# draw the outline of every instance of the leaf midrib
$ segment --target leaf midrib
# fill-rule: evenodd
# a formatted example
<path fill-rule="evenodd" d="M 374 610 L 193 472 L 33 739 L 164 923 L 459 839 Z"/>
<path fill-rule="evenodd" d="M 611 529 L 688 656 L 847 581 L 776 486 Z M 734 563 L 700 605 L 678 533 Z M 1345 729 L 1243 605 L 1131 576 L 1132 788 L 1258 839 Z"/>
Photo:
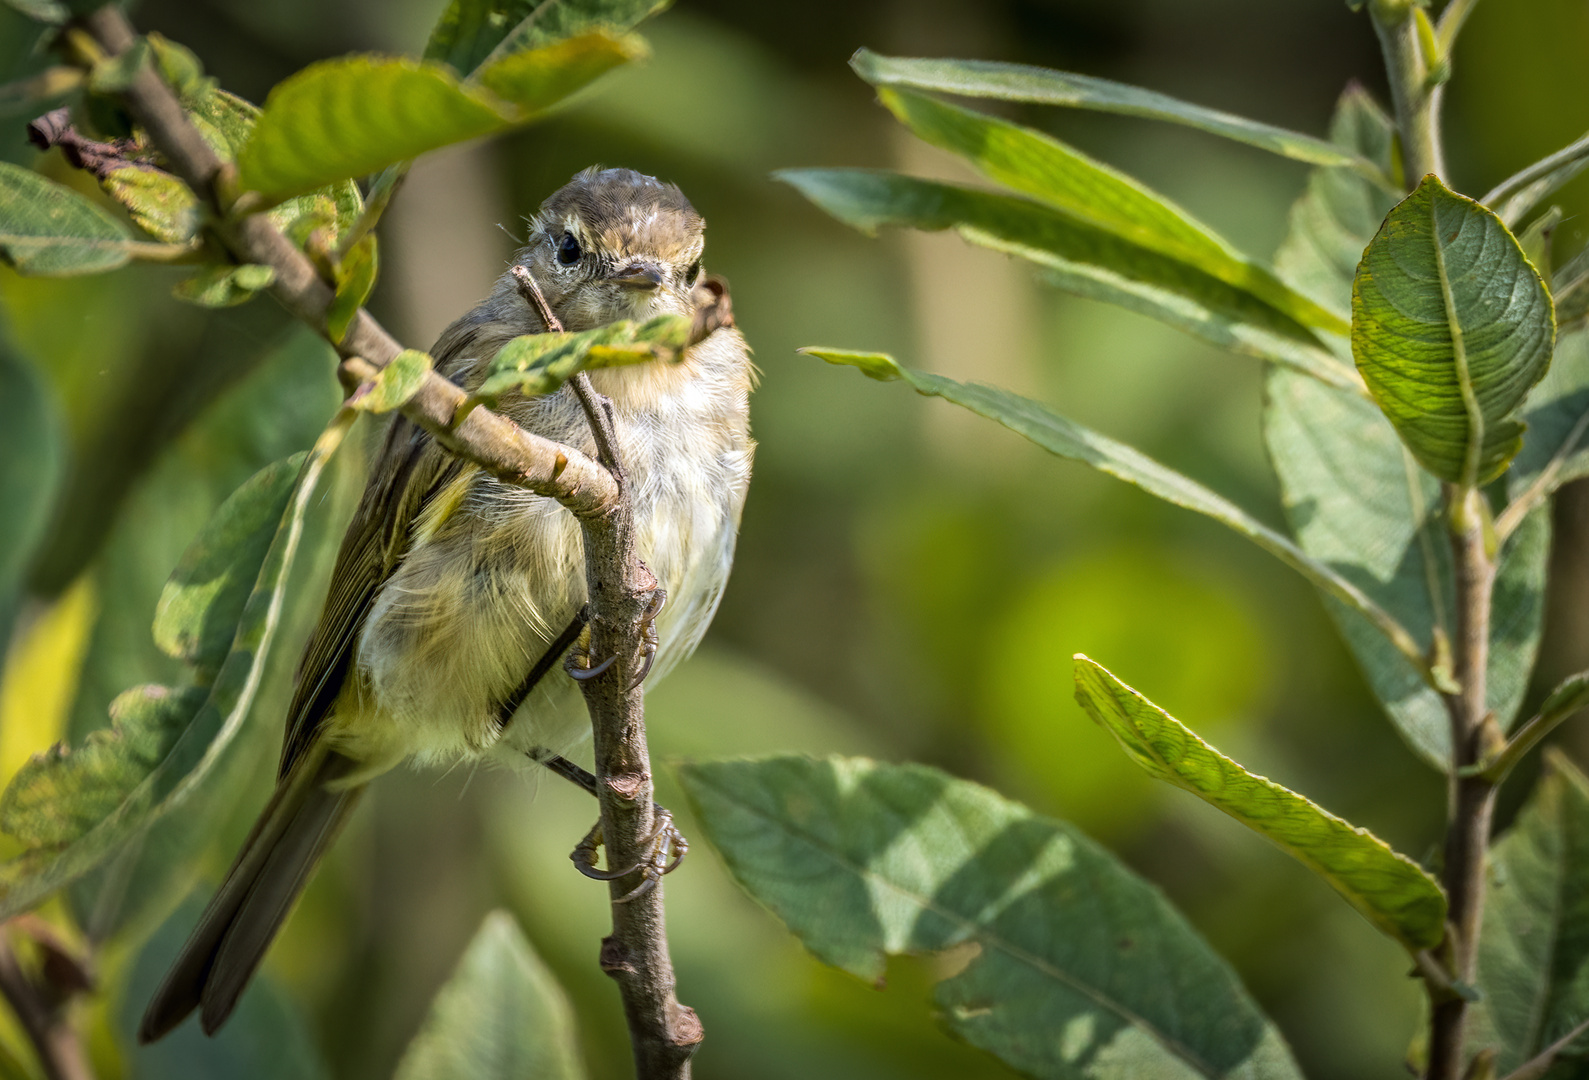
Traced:
<path fill-rule="evenodd" d="M 1224 1075 L 1183 1044 L 1128 1008 L 1038 956 L 1027 951 L 958 912 L 947 909 L 865 867 L 857 865 L 815 837 L 783 819 L 776 818 L 755 805 L 742 801 L 715 784 L 714 789 L 721 797 L 813 847 L 832 861 L 861 879 L 878 883 L 952 923 L 971 930 L 971 937 L 1004 953 L 1067 986 L 1142 1030 L 1210 1080 L 1217 1080 Z M 887 953 L 886 947 L 878 946 L 877 951 Z"/>
<path fill-rule="evenodd" d="M 1473 384 L 1467 356 L 1464 329 L 1457 313 L 1457 304 L 1451 286 L 1437 214 L 1437 199 L 1432 195 L 1429 201 L 1429 225 L 1442 299 L 1452 346 L 1458 386 L 1469 423 L 1468 441 L 1465 448 L 1461 487 L 1473 487 L 1477 484 L 1485 437 L 1485 420 Z"/>

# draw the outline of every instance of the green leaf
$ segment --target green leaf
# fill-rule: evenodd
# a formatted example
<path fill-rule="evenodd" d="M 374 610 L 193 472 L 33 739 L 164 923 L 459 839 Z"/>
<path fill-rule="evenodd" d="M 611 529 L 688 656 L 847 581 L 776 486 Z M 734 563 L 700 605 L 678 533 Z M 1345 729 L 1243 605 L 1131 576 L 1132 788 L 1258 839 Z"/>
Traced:
<path fill-rule="evenodd" d="M 367 303 L 377 279 L 379 262 L 376 236 L 370 232 L 352 246 L 336 266 L 336 292 L 326 315 L 327 333 L 333 344 L 340 344 L 359 309 Z"/>
<path fill-rule="evenodd" d="M 783 921 L 819 959 L 870 981 L 880 981 L 888 954 L 922 954 L 971 945 L 971 964 L 938 985 L 934 995 L 941 1023 L 955 1036 L 989 1051 L 1026 1075 L 1053 1078 L 1173 1076 L 1278 1080 L 1301 1076 L 1280 1034 L 1259 1012 L 1232 972 L 1158 892 L 1069 825 L 1033 813 L 980 786 L 920 765 L 886 765 L 859 758 L 779 758 L 684 764 L 679 777 L 706 834 L 739 884 Z"/>
<path fill-rule="evenodd" d="M 1048 281 L 1062 289 L 1149 315 L 1228 350 L 1291 366 L 1339 386 L 1360 387 L 1362 383 L 1350 366 L 1325 349 L 1311 331 L 1252 295 L 1180 262 L 1030 200 L 880 171 L 849 169 L 787 170 L 774 174 L 840 221 L 869 234 L 886 225 L 931 230 L 953 228 L 967 241 L 1028 259 L 1047 270 Z"/>
<path fill-rule="evenodd" d="M 1212 518 L 1262 547 L 1332 596 L 1361 613 L 1412 663 L 1425 668 L 1420 646 L 1402 626 L 1355 585 L 1295 545 L 1291 540 L 1255 519 L 1227 499 L 1127 446 L 1076 424 L 1036 402 L 995 387 L 960 383 L 944 377 L 901 367 L 887 355 L 810 347 L 799 350 L 831 362 L 859 367 L 874 379 L 894 372 L 920 394 L 941 397 L 999 423 L 1054 454 L 1089 465 L 1171 503 Z"/>
<path fill-rule="evenodd" d="M 128 166 L 111 171 L 100 183 L 106 194 L 126 208 L 135 223 L 158 240 L 168 243 L 186 243 L 196 236 L 201 225 L 202 215 L 198 200 L 187 186 L 175 177 L 157 170 Z"/>
<path fill-rule="evenodd" d="M 1477 203 L 1450 191 L 1432 176 L 1393 210 L 1363 255 L 1354 284 L 1352 345 L 1358 368 L 1380 406 L 1421 465 L 1442 479 L 1469 487 L 1499 477 L 1521 447 L 1523 427 L 1512 415 L 1549 366 L 1555 328 L 1551 302 L 1543 281 L 1498 217 Z"/>
<path fill-rule="evenodd" d="M 363 56 L 329 60 L 311 65 L 274 87 L 250 138 L 238 156 L 239 185 L 275 201 L 338 181 L 363 176 L 437 148 L 504 129 L 515 119 L 509 106 L 484 90 L 464 86 L 444 65 L 400 59 Z"/>
<path fill-rule="evenodd" d="M 355 414 L 345 409 L 324 432 L 304 463 L 287 513 L 283 516 L 234 635 L 230 651 L 196 713 L 180 725 L 175 710 L 149 714 L 162 700 L 119 699 L 124 710 L 139 704 L 129 738 L 92 734 L 82 750 L 56 754 L 21 771 L 0 801 L 0 814 L 37 838 L 50 838 L 0 867 L 0 920 L 26 910 L 138 840 L 161 816 L 184 804 L 238 733 L 253 702 L 281 614 L 286 581 L 319 477 Z M 186 690 L 175 693 L 185 707 L 197 698 Z M 72 763 L 75 755 L 87 752 L 90 758 L 81 769 Z M 156 757 L 146 748 L 157 745 Z"/>
<path fill-rule="evenodd" d="M 657 361 L 676 362 L 681 359 L 693 326 L 689 318 L 664 314 L 639 324 L 625 319 L 586 331 L 521 335 L 505 344 L 488 365 L 486 378 L 470 400 L 494 406 L 501 397 L 511 392 L 526 397 L 551 393 L 580 371 Z"/>
<path fill-rule="evenodd" d="M 1189 791 L 1270 840 L 1330 884 L 1377 929 L 1414 952 L 1437 946 L 1445 936 L 1446 898 L 1434 878 L 1383 841 L 1270 780 L 1252 774 L 1093 661 L 1078 653 L 1073 660 L 1077 700 L 1093 719 L 1117 739 L 1130 757 L 1151 775 Z"/>
<path fill-rule="evenodd" d="M 1440 514 L 1440 484 L 1417 466 L 1382 413 L 1370 401 L 1276 369 L 1268 379 L 1264 417 L 1264 439 L 1281 486 L 1282 504 L 1301 549 L 1359 587 L 1421 642 L 1432 642 L 1436 626 L 1452 641 L 1455 609 L 1448 532 Z M 1526 691 L 1540 641 L 1550 543 L 1549 513 L 1536 512 L 1527 516 L 1502 547 L 1493 604 L 1487 700 L 1503 729 L 1513 723 Z M 1412 749 L 1435 769 L 1450 768 L 1449 717 L 1440 695 L 1403 655 L 1384 649 L 1382 635 L 1357 613 L 1325 593 L 1326 606 L 1395 727 Z"/>
<path fill-rule="evenodd" d="M 972 60 L 887 57 L 862 48 L 851 57 L 850 65 L 862 79 L 875 86 L 896 86 L 963 96 L 1068 107 L 1168 121 L 1211 133 L 1292 159 L 1319 165 L 1348 167 L 1386 183 L 1383 171 L 1376 165 L 1333 142 L 1190 103 L 1157 92 L 1104 79 L 1023 64 Z"/>
<path fill-rule="evenodd" d="M 196 667 L 201 673 L 201 680 L 213 676 L 230 652 L 233 637 L 295 485 L 301 461 L 290 459 L 266 467 L 246 482 L 225 501 L 186 550 L 162 592 L 153 623 L 154 642 L 166 654 Z"/>
<path fill-rule="evenodd" d="M 439 991 L 421 1030 L 405 1052 L 393 1080 L 575 1080 L 586 1075 L 579 1062 L 573 1010 L 552 973 L 537 956 L 510 913 L 497 911 L 488 914 L 447 984 Z"/>
<path fill-rule="evenodd" d="M 1297 322 L 1343 335 L 1349 327 L 1336 315 L 1287 286 L 1266 267 L 1241 254 L 1216 233 L 1147 187 L 1043 133 L 908 91 L 883 88 L 878 99 L 920 138 L 962 156 L 989 178 L 1039 200 L 1082 221 L 1185 264 L 1255 296 Z"/>
<path fill-rule="evenodd" d="M 535 49 L 510 54 L 486 64 L 476 74 L 477 81 L 501 98 L 517 105 L 527 116 L 541 113 L 618 66 L 645 56 L 648 50 L 643 39 L 636 36 L 616 38 L 605 33 L 591 33 Z"/>
<path fill-rule="evenodd" d="M 433 368 L 433 358 L 423 351 L 408 349 L 403 351 L 381 370 L 378 375 L 356 391 L 350 400 L 350 405 L 356 409 L 375 414 L 381 414 L 399 409 L 419 391 Z"/>
<path fill-rule="evenodd" d="M 1479 948 L 1478 985 L 1484 998 L 1474 1006 L 1468 1033 L 1469 1047 L 1491 1046 L 1497 1048 L 1497 1074 L 1508 1073 L 1589 1018 L 1589 781 L 1559 752 L 1547 751 L 1542 778 L 1510 830 L 1490 849 L 1488 893 Z M 1589 1051 L 1589 1035 L 1573 1044 L 1568 1055 L 1578 1057 Z M 1550 1077 L 1569 1075 L 1558 1069 Z"/>
<path fill-rule="evenodd" d="M 113 215 L 69 188 L 46 179 L 32 171 L 10 163 L 0 162 L 0 256 L 25 275 L 58 276 L 98 273 L 120 267 L 131 259 L 131 233 Z"/>
<path fill-rule="evenodd" d="M 88 78 L 88 88 L 92 93 L 105 95 L 116 94 L 126 90 L 140 71 L 150 59 L 151 51 L 149 41 L 138 37 L 130 47 L 113 57 L 99 61 L 93 67 Z"/>
<path fill-rule="evenodd" d="M 10 623 L 7 615 L 37 545 L 45 533 L 64 472 L 65 438 L 55 402 L 32 367 L 14 353 L 4 335 L 0 335 L 0 633 Z"/>
<path fill-rule="evenodd" d="M 1589 331 L 1579 325 L 1560 334 L 1549 370 L 1529 394 L 1521 412 L 1527 428 L 1521 450 L 1513 461 L 1506 478 L 1508 493 L 1515 500 L 1537 484 L 1544 495 L 1571 481 L 1589 475 L 1589 394 Z"/>
<path fill-rule="evenodd" d="M 451 0 L 428 40 L 423 58 L 445 62 L 462 75 L 473 74 L 489 60 L 495 62 L 517 53 L 550 45 L 599 30 L 616 35 L 634 28 L 638 23 L 668 7 L 672 0 Z"/>
<path fill-rule="evenodd" d="M 1568 146 L 1531 165 L 1503 181 L 1479 200 L 1491 209 L 1510 228 L 1514 228 L 1541 202 L 1589 166 L 1589 134 Z"/>
<path fill-rule="evenodd" d="M 67 7 L 58 0 L 3 0 L 6 6 L 34 20 L 53 25 L 58 25 L 66 21 L 70 13 Z"/>
<path fill-rule="evenodd" d="M 173 286 L 172 294 L 177 298 L 199 306 L 218 308 L 235 306 L 252 300 L 259 291 L 269 287 L 275 280 L 275 270 L 268 266 L 253 264 L 237 265 L 215 265 L 206 267 Z"/>
<path fill-rule="evenodd" d="M 198 98 L 217 92 L 215 81 L 205 76 L 202 63 L 190 49 L 156 32 L 149 32 L 144 39 L 152 49 L 160 77 L 175 90 L 185 106 L 191 108 Z"/>

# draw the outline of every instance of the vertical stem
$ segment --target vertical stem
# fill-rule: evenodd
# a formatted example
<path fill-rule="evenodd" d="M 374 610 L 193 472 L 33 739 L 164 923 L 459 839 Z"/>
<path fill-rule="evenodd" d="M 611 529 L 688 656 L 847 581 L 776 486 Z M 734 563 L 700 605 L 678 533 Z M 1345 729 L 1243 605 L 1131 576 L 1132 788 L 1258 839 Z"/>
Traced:
<path fill-rule="evenodd" d="M 1411 190 L 1427 174 L 1443 175 L 1445 170 L 1439 127 L 1444 85 L 1431 85 L 1430 74 L 1421 43 L 1413 3 L 1408 0 L 1371 0 L 1370 10 L 1385 60 L 1400 139 L 1406 186 Z"/>
<path fill-rule="evenodd" d="M 1474 488 L 1447 486 L 1447 503 L 1452 509 L 1456 596 L 1455 674 L 1462 690 L 1445 698 L 1450 720 L 1452 756 L 1448 790 L 1448 824 L 1444 852 L 1443 880 L 1449 905 L 1451 975 L 1464 984 L 1474 984 L 1485 891 L 1485 863 L 1496 791 L 1494 783 L 1482 776 L 1461 776 L 1462 769 L 1482 761 L 1488 749 L 1487 666 L 1495 561 L 1487 543 L 1482 495 Z M 1462 1047 L 1469 1002 L 1460 996 L 1447 996 L 1432 1003 L 1427 1080 L 1459 1080 L 1463 1073 Z"/>

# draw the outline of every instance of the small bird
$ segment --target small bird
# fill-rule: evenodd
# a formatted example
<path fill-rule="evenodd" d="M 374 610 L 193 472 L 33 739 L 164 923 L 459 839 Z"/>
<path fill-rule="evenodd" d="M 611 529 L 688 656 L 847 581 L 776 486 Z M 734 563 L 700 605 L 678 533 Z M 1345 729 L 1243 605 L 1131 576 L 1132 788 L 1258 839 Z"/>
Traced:
<path fill-rule="evenodd" d="M 138 1039 L 154 1042 L 199 1008 L 203 1030 L 211 1034 L 225 1021 L 323 854 L 372 778 L 406 761 L 421 765 L 554 759 L 590 732 L 574 681 L 556 662 L 576 637 L 586 596 L 581 530 L 561 504 L 502 482 L 445 450 L 418 426 L 398 416 L 387 436 L 339 552 L 323 613 L 305 648 L 289 712 L 277 786 L 225 880 L 145 1012 Z M 755 377 L 747 345 L 730 318 L 672 364 L 655 363 L 593 371 L 591 387 L 610 400 L 618 453 L 633 506 L 640 555 L 669 599 L 656 622 L 655 679 L 695 648 L 715 612 L 729 572 L 752 464 L 747 402 Z M 485 301 L 446 329 L 431 352 L 439 372 L 468 390 L 478 387 L 492 358 L 510 339 L 558 327 L 572 331 L 668 313 L 690 316 L 719 295 L 701 281 L 704 221 L 677 187 L 630 170 L 590 168 L 549 197 L 531 221 L 528 241 Z M 500 407 L 525 429 L 596 456 L 595 440 L 578 398 L 567 386 L 541 398 L 503 398 Z M 514 272 L 533 280 L 549 314 L 525 297 Z"/>

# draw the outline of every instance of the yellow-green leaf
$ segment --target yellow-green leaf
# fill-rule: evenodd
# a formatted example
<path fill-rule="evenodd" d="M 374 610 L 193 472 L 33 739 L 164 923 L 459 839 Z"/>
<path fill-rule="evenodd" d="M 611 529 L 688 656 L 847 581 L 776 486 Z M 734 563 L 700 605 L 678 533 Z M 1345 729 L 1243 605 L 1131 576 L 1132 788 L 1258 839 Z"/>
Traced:
<path fill-rule="evenodd" d="M 370 233 L 361 238 L 336 266 L 336 292 L 327 313 L 327 333 L 333 343 L 340 344 L 358 310 L 367 302 L 376 282 L 378 273 L 378 249 L 375 235 Z"/>
<path fill-rule="evenodd" d="M 350 403 L 359 410 L 379 414 L 399 409 L 418 392 L 433 367 L 433 361 L 429 354 L 418 350 L 409 349 L 403 351 L 380 372 L 369 384 L 354 395 Z"/>
<path fill-rule="evenodd" d="M 131 232 L 106 210 L 74 191 L 19 166 L 0 161 L 0 256 L 25 275 L 58 276 L 98 273 L 121 267 L 131 259 Z"/>

